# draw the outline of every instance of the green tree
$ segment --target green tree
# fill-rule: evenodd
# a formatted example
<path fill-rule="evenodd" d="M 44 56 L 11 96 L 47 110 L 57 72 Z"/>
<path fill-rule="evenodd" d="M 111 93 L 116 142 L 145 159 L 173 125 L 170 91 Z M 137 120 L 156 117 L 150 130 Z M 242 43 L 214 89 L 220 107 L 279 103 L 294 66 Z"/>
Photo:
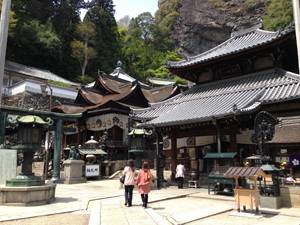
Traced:
<path fill-rule="evenodd" d="M 126 15 L 118 21 L 117 22 L 118 27 L 123 26 L 128 27 L 130 23 L 130 16 L 128 15 Z"/>
<path fill-rule="evenodd" d="M 85 74 L 85 70 L 88 63 L 88 60 L 91 59 L 95 58 L 97 54 L 94 48 L 88 47 L 88 44 L 89 40 L 95 36 L 95 25 L 91 22 L 85 20 L 85 21 L 79 24 L 77 30 L 77 32 L 81 38 L 82 41 L 75 40 L 71 42 L 72 54 L 73 57 L 78 59 L 79 62 L 81 67 L 81 75 L 83 78 Z"/>
<path fill-rule="evenodd" d="M 266 16 L 263 19 L 264 29 L 266 30 L 275 31 L 282 27 L 282 26 L 286 27 L 294 20 L 293 15 L 293 10 L 292 1 L 290 0 L 272 0 L 272 1 L 268 7 L 268 11 Z"/>
<path fill-rule="evenodd" d="M 31 22 L 24 24 L 21 28 L 18 36 L 16 36 L 14 40 L 16 41 L 15 46 L 16 46 L 14 54 L 14 61 L 21 63 L 26 65 L 49 70 L 55 73 L 60 65 L 62 59 L 61 42 L 56 33 L 53 27 L 51 22 L 48 22 L 44 25 L 40 24 L 38 20 L 32 20 Z"/>
<path fill-rule="evenodd" d="M 99 70 L 109 73 L 116 67 L 116 64 L 120 57 L 121 49 L 118 42 L 119 36 L 118 27 L 114 17 L 115 12 L 114 7 L 112 0 L 92 0 L 91 7 L 86 14 L 85 19 L 95 24 L 96 28 L 96 33 L 95 37 L 91 41 L 91 46 L 95 49 L 97 53 L 97 57 L 92 61 L 87 68 L 89 72 L 90 76 L 97 76 Z"/>
<path fill-rule="evenodd" d="M 155 22 L 154 18 L 153 17 L 150 12 L 146 12 L 141 14 L 137 17 L 132 19 L 130 23 L 129 28 L 128 30 L 130 35 L 136 38 L 142 38 L 144 42 L 148 43 L 151 41 L 152 33 L 152 28 Z"/>

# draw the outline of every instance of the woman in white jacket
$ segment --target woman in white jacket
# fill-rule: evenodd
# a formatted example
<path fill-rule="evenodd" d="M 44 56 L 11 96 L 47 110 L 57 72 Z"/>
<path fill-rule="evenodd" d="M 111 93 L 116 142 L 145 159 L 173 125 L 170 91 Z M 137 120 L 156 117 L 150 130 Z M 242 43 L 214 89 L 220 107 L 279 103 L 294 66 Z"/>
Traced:
<path fill-rule="evenodd" d="M 125 189 L 125 206 L 129 206 L 128 207 L 132 206 L 132 202 L 133 190 L 135 182 L 135 168 L 134 161 L 133 159 L 129 159 L 127 162 L 127 166 L 124 168 L 123 175 L 125 175 L 125 179 L 124 183 Z"/>
<path fill-rule="evenodd" d="M 185 165 L 179 164 L 176 169 L 176 176 L 175 176 L 177 179 L 178 189 L 183 188 L 183 183 L 184 173 L 186 170 L 184 166 Z"/>

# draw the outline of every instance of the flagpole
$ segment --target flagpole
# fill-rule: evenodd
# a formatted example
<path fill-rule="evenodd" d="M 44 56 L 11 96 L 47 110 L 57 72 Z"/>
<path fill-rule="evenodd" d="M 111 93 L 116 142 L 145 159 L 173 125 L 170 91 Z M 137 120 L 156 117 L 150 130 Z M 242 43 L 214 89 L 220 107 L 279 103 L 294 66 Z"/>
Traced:
<path fill-rule="evenodd" d="M 0 48 L 0 93 L 1 95 L 0 100 L 0 104 L 1 106 L 2 93 L 2 89 L 4 74 L 5 59 L 6 55 L 7 39 L 9 22 L 10 12 L 11 0 L 3 0 L 1 13 L 0 30 L 0 43 L 1 41 Z"/>
<path fill-rule="evenodd" d="M 299 4 L 299 0 L 292 0 L 293 4 L 293 9 L 295 25 L 296 41 L 297 45 L 298 61 L 299 75 L 300 73 L 300 21 Z"/>

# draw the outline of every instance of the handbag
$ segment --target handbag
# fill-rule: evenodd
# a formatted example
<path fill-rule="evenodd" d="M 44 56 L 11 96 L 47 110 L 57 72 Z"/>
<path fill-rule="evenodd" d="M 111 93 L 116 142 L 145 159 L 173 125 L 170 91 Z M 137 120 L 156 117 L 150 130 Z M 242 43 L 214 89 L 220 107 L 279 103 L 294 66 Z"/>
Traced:
<path fill-rule="evenodd" d="M 120 181 L 123 185 L 125 181 L 125 175 L 124 175 L 120 177 Z"/>
<path fill-rule="evenodd" d="M 148 181 L 150 181 L 154 180 L 154 177 L 150 171 L 149 172 L 147 177 L 148 179 Z"/>

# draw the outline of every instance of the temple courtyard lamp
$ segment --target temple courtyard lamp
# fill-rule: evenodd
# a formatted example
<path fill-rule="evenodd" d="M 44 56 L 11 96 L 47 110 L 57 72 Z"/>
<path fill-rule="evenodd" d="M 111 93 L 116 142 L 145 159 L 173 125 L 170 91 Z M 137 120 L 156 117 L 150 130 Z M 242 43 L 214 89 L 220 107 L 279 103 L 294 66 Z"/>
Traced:
<path fill-rule="evenodd" d="M 152 134 L 152 130 L 151 130 L 147 132 L 144 128 L 143 130 L 139 124 L 138 124 L 135 129 L 133 129 L 129 134 L 127 130 L 125 133 L 128 136 L 130 136 L 130 150 L 127 152 L 132 153 L 135 155 L 135 164 L 138 171 L 141 168 L 142 164 L 142 157 L 143 153 L 148 151 L 147 148 L 147 137 L 150 137 Z"/>
<path fill-rule="evenodd" d="M 12 147 L 12 149 L 16 149 L 21 150 L 24 156 L 20 174 L 10 180 L 6 181 L 6 186 L 32 186 L 41 185 L 45 184 L 45 180 L 33 174 L 32 170 L 33 156 L 36 151 L 42 149 L 41 143 L 42 131 L 44 125 L 53 125 L 53 120 L 47 117 L 47 123 L 39 117 L 34 115 L 21 116 L 23 117 L 17 116 L 15 120 L 8 119 L 10 123 L 18 128 L 17 137 L 17 145 Z"/>
<path fill-rule="evenodd" d="M 45 180 L 35 175 L 32 171 L 33 156 L 35 151 L 42 149 L 41 143 L 43 127 L 47 125 L 53 125 L 53 121 L 50 117 L 45 120 L 35 115 L 33 109 L 29 109 L 29 113 L 33 115 L 17 116 L 14 120 L 10 117 L 6 120 L 17 128 L 17 144 L 11 148 L 20 150 L 24 155 L 20 174 L 10 180 L 6 180 L 6 186 L 0 187 L 0 205 L 21 206 L 32 206 L 48 204 L 55 200 L 55 192 L 56 184 L 45 184 Z"/>

